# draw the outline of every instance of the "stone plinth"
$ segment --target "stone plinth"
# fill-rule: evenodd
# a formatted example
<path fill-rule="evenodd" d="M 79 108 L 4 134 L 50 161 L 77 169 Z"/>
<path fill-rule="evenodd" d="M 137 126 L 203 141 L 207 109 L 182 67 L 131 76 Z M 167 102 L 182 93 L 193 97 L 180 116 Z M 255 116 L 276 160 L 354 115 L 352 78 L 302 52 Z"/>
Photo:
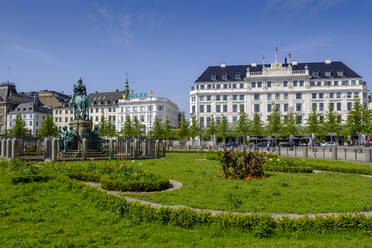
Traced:
<path fill-rule="evenodd" d="M 84 133 L 83 129 L 88 129 L 90 134 L 92 131 L 92 121 L 90 120 L 75 120 L 69 125 L 72 125 L 74 130 L 77 132 L 79 139 L 83 139 L 81 138 L 84 137 L 83 133 Z"/>

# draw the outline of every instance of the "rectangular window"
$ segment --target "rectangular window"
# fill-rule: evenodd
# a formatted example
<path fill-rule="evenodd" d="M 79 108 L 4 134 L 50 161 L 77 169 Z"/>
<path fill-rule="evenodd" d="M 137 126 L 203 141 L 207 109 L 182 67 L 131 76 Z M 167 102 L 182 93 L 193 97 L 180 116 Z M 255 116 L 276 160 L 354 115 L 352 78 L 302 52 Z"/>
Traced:
<path fill-rule="evenodd" d="M 195 113 L 195 106 L 192 106 L 192 113 Z"/>
<path fill-rule="evenodd" d="M 225 74 L 222 74 L 222 80 L 227 80 L 227 74 L 223 73 Z"/>
<path fill-rule="evenodd" d="M 288 103 L 285 103 L 284 106 L 284 112 L 287 112 L 288 110 Z"/>
<path fill-rule="evenodd" d="M 204 101 L 204 96 L 200 96 L 199 99 L 199 101 Z"/>
<path fill-rule="evenodd" d="M 319 111 L 324 111 L 324 103 L 319 103 Z"/>
<path fill-rule="evenodd" d="M 254 112 L 260 112 L 260 104 L 254 104 Z"/>
<path fill-rule="evenodd" d="M 338 86 L 338 81 L 334 81 L 334 86 Z"/>
<path fill-rule="evenodd" d="M 260 94 L 254 94 L 254 100 L 259 100 L 260 98 Z"/>
<path fill-rule="evenodd" d="M 232 88 L 236 89 L 234 88 L 237 88 L 237 86 L 238 85 L 234 84 L 233 83 Z"/>
<path fill-rule="evenodd" d="M 341 103 L 337 103 L 337 111 L 341 111 Z"/>
<path fill-rule="evenodd" d="M 272 108 L 272 104 L 267 104 L 267 112 L 271 112 Z"/>
<path fill-rule="evenodd" d="M 269 93 L 267 95 L 267 100 L 271 100 L 272 99 L 272 95 L 273 94 Z"/>
<path fill-rule="evenodd" d="M 251 82 L 251 87 L 254 88 L 256 87 L 256 82 Z"/>
<path fill-rule="evenodd" d="M 301 110 L 302 112 L 302 104 L 301 103 L 297 103 L 296 106 L 296 111 L 300 112 Z"/>
<path fill-rule="evenodd" d="M 221 112 L 220 107 L 220 105 L 216 105 L 216 112 L 219 112 L 217 113 Z"/>
<path fill-rule="evenodd" d="M 315 82 L 313 81 L 310 82 L 310 87 L 314 87 L 315 86 Z"/>
<path fill-rule="evenodd" d="M 207 117 L 206 119 L 206 123 L 207 127 L 210 125 L 211 117 Z"/>
<path fill-rule="evenodd" d="M 302 117 L 303 116 L 299 115 L 297 117 L 296 115 L 297 122 L 298 124 L 302 124 Z"/>
<path fill-rule="evenodd" d="M 354 98 L 358 98 L 359 96 L 359 92 L 354 92 Z"/>
<path fill-rule="evenodd" d="M 278 100 L 280 99 L 280 93 L 275 93 L 275 99 Z"/>
<path fill-rule="evenodd" d="M 347 98 L 352 98 L 352 92 L 347 92 Z"/>
<path fill-rule="evenodd" d="M 342 81 L 342 85 L 344 86 L 348 86 L 348 81 Z"/>
<path fill-rule="evenodd" d="M 288 85 L 288 81 L 283 81 L 283 87 L 287 87 Z"/>
<path fill-rule="evenodd" d="M 211 89 L 212 87 L 212 85 L 208 84 L 207 87 L 207 89 Z"/>
<path fill-rule="evenodd" d="M 239 100 L 244 100 L 244 95 L 240 95 L 239 98 Z"/>
<path fill-rule="evenodd" d="M 223 100 L 226 101 L 227 101 L 227 95 L 223 95 Z"/>
<path fill-rule="evenodd" d="M 216 95 L 216 101 L 220 101 L 220 95 Z"/>
<path fill-rule="evenodd" d="M 240 112 L 244 112 L 244 104 L 240 104 L 239 110 Z"/>
<path fill-rule="evenodd" d="M 317 81 L 317 86 L 321 86 L 321 81 Z"/>
<path fill-rule="evenodd" d="M 237 95 L 234 95 L 232 96 L 233 100 L 237 100 Z"/>
<path fill-rule="evenodd" d="M 288 99 L 288 93 L 284 93 L 284 99 Z"/>
<path fill-rule="evenodd" d="M 211 74 L 211 80 L 216 80 L 216 74 Z"/>
<path fill-rule="evenodd" d="M 356 85 L 356 81 L 354 80 L 352 80 L 351 83 L 352 86 L 355 86 Z"/>
<path fill-rule="evenodd" d="M 324 95 L 324 93 L 319 93 L 319 99 L 323 99 Z"/>
<path fill-rule="evenodd" d="M 228 105 L 223 105 L 223 112 L 228 112 Z"/>
<path fill-rule="evenodd" d="M 221 88 L 220 84 L 216 84 L 216 89 L 220 89 Z"/>
<path fill-rule="evenodd" d="M 329 93 L 329 98 L 333 99 L 334 97 L 334 93 Z"/>
<path fill-rule="evenodd" d="M 98 116 L 96 116 L 95 119 L 96 123 L 98 120 Z"/>
<path fill-rule="evenodd" d="M 352 102 L 348 102 L 347 105 L 347 109 L 348 111 L 352 110 Z"/>
<path fill-rule="evenodd" d="M 203 129 L 204 125 L 204 117 L 200 117 L 200 125 Z"/>
<path fill-rule="evenodd" d="M 299 81 L 299 86 L 302 87 L 304 86 L 304 81 Z"/>
<path fill-rule="evenodd" d="M 205 98 L 207 98 L 207 101 L 211 101 L 211 96 L 209 95 Z"/>
<path fill-rule="evenodd" d="M 204 113 L 204 105 L 200 105 L 199 107 L 199 111 L 200 113 Z"/>
<path fill-rule="evenodd" d="M 207 112 L 210 113 L 211 111 L 211 105 L 207 105 Z"/>
<path fill-rule="evenodd" d="M 336 94 L 336 98 L 341 98 L 341 92 L 337 92 Z"/>
<path fill-rule="evenodd" d="M 312 93 L 312 99 L 316 99 L 317 94 L 316 93 Z"/>
<path fill-rule="evenodd" d="M 242 79 L 241 78 L 241 74 L 240 73 L 236 73 L 235 75 L 235 79 L 238 80 Z"/>
<path fill-rule="evenodd" d="M 242 82 L 240 85 L 240 88 L 244 88 L 244 84 Z"/>
<path fill-rule="evenodd" d="M 302 99 L 302 93 L 296 93 L 296 99 Z"/>
<path fill-rule="evenodd" d="M 272 84 L 270 80 L 269 82 L 268 80 L 267 85 L 268 88 L 271 87 Z"/>
<path fill-rule="evenodd" d="M 332 81 L 331 83 L 331 81 L 326 81 L 326 85 L 329 86 L 331 86 Z"/>
<path fill-rule="evenodd" d="M 233 118 L 233 124 L 236 124 L 237 122 L 237 117 L 235 115 Z"/>
<path fill-rule="evenodd" d="M 223 84 L 223 88 L 226 89 L 227 89 L 228 84 L 227 86 L 227 84 Z"/>
<path fill-rule="evenodd" d="M 200 89 L 204 89 L 206 87 L 203 85 L 204 84 L 200 85 Z"/>
<path fill-rule="evenodd" d="M 260 88 L 262 87 L 262 82 L 257 82 L 257 87 Z"/>
<path fill-rule="evenodd" d="M 312 110 L 315 110 L 316 112 L 317 108 L 317 103 L 312 103 Z"/>
<path fill-rule="evenodd" d="M 220 117 L 216 117 L 216 123 L 218 123 L 219 125 L 220 121 Z"/>
<path fill-rule="evenodd" d="M 233 106 L 233 112 L 237 112 L 237 105 L 235 103 Z"/>
<path fill-rule="evenodd" d="M 298 81 L 293 81 L 293 87 L 297 87 L 298 83 Z"/>

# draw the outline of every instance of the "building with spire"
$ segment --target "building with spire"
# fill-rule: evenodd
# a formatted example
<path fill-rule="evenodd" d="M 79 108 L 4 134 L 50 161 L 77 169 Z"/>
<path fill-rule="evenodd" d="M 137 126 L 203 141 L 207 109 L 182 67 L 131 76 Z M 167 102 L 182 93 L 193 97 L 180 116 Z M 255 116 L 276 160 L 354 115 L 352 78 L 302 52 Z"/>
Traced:
<path fill-rule="evenodd" d="M 156 115 L 163 121 L 168 117 L 173 127 L 178 127 L 178 113 L 179 113 L 177 105 L 172 102 L 168 99 L 159 97 L 153 97 L 152 93 L 134 93 L 129 86 L 128 75 L 126 78 L 123 91 L 117 89 L 111 92 L 99 92 L 97 91 L 88 95 L 90 99 L 89 117 L 92 121 L 94 125 L 99 125 L 102 117 L 112 122 L 115 127 L 116 131 L 120 131 L 124 124 L 126 115 L 129 115 L 132 120 L 133 120 L 137 117 L 141 124 L 145 125 L 147 131 L 151 130 Z M 68 106 L 53 108 L 53 118 L 56 125 L 60 129 L 64 126 L 68 126 L 73 119 L 73 113 Z"/>

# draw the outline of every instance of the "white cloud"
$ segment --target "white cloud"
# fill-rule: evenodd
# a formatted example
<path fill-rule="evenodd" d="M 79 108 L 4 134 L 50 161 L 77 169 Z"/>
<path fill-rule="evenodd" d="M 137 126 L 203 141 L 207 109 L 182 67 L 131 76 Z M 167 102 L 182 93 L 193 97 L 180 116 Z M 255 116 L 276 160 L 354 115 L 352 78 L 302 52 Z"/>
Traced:
<path fill-rule="evenodd" d="M 278 8 L 283 9 L 288 9 L 299 12 L 304 11 L 305 11 L 311 14 L 314 14 L 320 11 L 325 10 L 326 10 L 332 7 L 340 4 L 346 1 L 347 0 L 267 0 L 266 5 L 267 8 L 272 9 Z"/>

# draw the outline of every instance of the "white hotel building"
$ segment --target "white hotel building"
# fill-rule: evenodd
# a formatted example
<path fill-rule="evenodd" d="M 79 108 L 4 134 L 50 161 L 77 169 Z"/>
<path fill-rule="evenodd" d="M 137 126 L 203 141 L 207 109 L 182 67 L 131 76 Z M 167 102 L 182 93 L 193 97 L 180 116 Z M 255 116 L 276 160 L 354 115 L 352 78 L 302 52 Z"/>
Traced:
<path fill-rule="evenodd" d="M 307 117 L 314 107 L 323 119 L 328 110 L 329 104 L 333 105 L 333 109 L 345 120 L 348 112 L 353 106 L 354 98 L 358 97 L 365 106 L 368 101 L 368 91 L 367 86 L 362 77 L 352 70 L 342 62 L 333 62 L 328 59 L 323 62 L 315 62 L 299 63 L 295 61 L 290 62 L 269 64 L 264 65 L 260 64 L 226 66 L 224 63 L 219 66 L 209 66 L 195 82 L 190 91 L 190 110 L 191 116 L 196 116 L 202 127 L 207 127 L 212 115 L 218 123 L 223 115 L 231 123 L 236 123 L 239 117 L 240 109 L 244 110 L 252 120 L 254 112 L 258 112 L 262 120 L 266 122 L 272 110 L 273 102 L 285 118 L 292 107 L 300 124 L 305 125 Z"/>
<path fill-rule="evenodd" d="M 163 122 L 168 118 L 170 121 L 172 127 L 177 128 L 178 124 L 179 110 L 176 104 L 166 98 L 160 97 L 152 97 L 149 93 L 135 94 L 129 88 L 128 80 L 126 80 L 124 91 L 116 90 L 112 92 L 95 92 L 89 94 L 90 101 L 89 114 L 89 118 L 92 122 L 94 126 L 99 124 L 102 117 L 110 121 L 114 124 L 116 131 L 120 131 L 124 125 L 127 114 L 133 120 L 137 117 L 141 124 L 145 125 L 147 132 L 151 130 L 156 116 Z M 53 118 L 56 125 L 60 129 L 64 126 L 68 126 L 73 120 L 73 111 L 69 107 L 65 106 L 53 109 Z"/>

